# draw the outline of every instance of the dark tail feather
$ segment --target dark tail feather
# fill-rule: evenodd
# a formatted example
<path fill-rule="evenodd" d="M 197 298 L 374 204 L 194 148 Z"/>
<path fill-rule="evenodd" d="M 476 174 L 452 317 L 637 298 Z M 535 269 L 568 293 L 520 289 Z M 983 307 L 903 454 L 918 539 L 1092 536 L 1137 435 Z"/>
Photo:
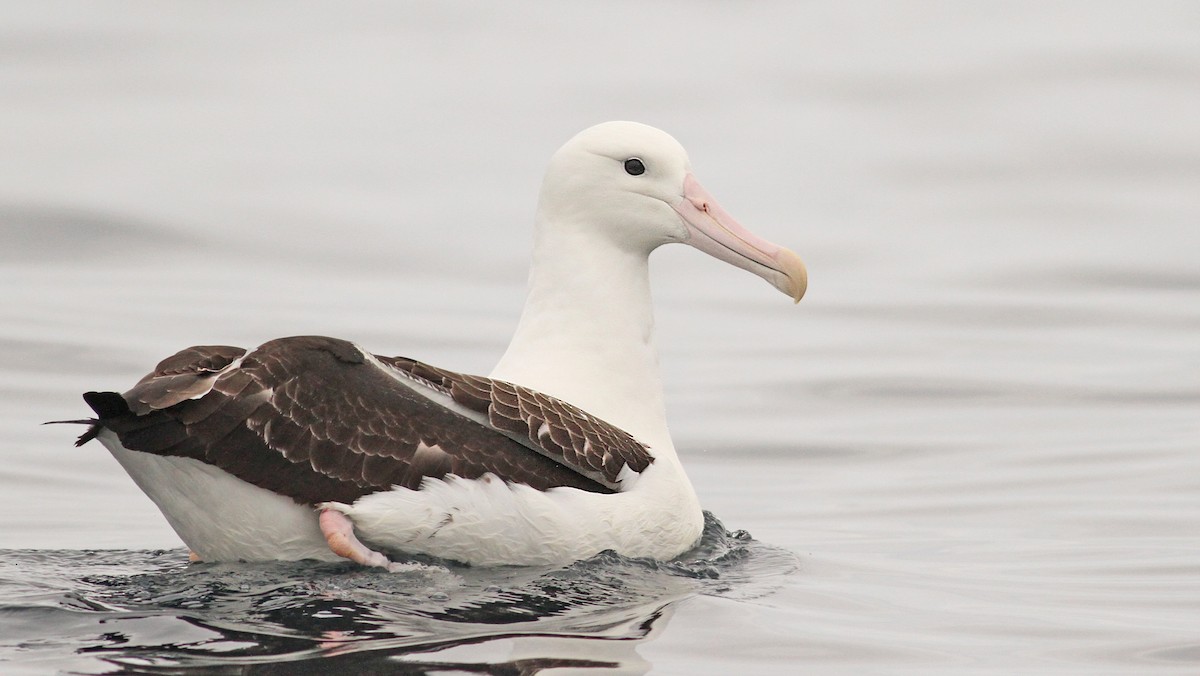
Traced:
<path fill-rule="evenodd" d="M 75 444 L 76 447 L 81 446 L 96 437 L 102 427 L 97 419 L 94 418 L 90 419 L 49 421 L 41 423 L 45 425 L 52 424 L 79 424 L 90 425 L 89 429 L 79 436 Z"/>
<path fill-rule="evenodd" d="M 113 392 L 87 392 L 82 395 L 84 400 L 95 412 L 101 420 L 121 416 L 130 413 L 129 405 L 119 393 Z"/>
<path fill-rule="evenodd" d="M 88 392 L 83 395 L 84 400 L 96 413 L 100 417 L 86 419 L 49 421 L 42 424 L 75 424 L 90 425 L 89 429 L 79 436 L 75 444 L 76 448 L 96 438 L 102 427 L 102 420 L 122 415 L 130 411 L 127 403 L 120 394 L 113 392 Z"/>

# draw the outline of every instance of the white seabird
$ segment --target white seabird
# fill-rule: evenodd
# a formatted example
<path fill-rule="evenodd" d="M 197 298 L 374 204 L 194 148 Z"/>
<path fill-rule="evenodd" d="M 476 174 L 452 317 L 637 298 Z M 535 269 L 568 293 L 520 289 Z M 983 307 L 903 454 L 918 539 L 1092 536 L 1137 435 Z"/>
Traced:
<path fill-rule="evenodd" d="M 404 358 L 380 357 L 344 340 L 312 336 L 277 339 L 250 351 L 226 346 L 196 346 L 167 358 L 127 393 L 89 392 L 83 396 L 98 415 L 78 443 L 99 439 L 161 511 L 196 559 L 205 560 L 350 559 L 366 565 L 390 566 L 383 550 L 420 553 L 477 565 L 562 564 L 610 549 L 627 556 L 670 560 L 695 545 L 702 531 L 702 511 L 668 433 L 654 342 L 647 256 L 660 245 L 680 241 L 760 276 L 798 302 L 807 288 L 806 269 L 797 255 L 752 234 L 724 211 L 694 178 L 684 148 L 663 131 L 632 122 L 608 122 L 580 132 L 552 156 L 540 193 L 528 298 L 510 346 L 488 378 L 459 374 Z"/>

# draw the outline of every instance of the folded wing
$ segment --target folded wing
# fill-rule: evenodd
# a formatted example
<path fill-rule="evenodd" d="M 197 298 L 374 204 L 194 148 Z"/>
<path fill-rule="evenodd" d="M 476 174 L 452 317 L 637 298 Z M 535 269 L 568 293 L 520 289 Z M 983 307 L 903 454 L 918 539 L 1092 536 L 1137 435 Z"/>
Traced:
<path fill-rule="evenodd" d="M 228 346 L 193 346 L 166 359 L 126 394 L 87 392 L 85 399 L 99 415 L 97 425 L 80 439 L 89 440 L 103 427 L 112 430 L 127 449 L 156 454 L 187 457 L 212 464 L 248 482 L 308 504 L 327 501 L 351 502 L 366 494 L 398 486 L 418 490 L 424 480 L 453 474 L 470 480 L 488 473 L 541 490 L 564 486 L 595 492 L 614 492 L 623 488 L 653 461 L 648 449 L 628 434 L 563 401 L 509 383 L 447 371 L 403 358 L 374 357 L 348 342 L 324 337 L 294 337 L 272 341 L 251 352 Z"/>

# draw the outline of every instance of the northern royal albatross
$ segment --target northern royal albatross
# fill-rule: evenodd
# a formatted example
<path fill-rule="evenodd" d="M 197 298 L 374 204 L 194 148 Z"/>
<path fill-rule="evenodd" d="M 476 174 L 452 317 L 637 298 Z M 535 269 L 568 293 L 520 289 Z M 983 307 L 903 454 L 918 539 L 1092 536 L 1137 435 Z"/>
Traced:
<path fill-rule="evenodd" d="M 422 553 L 476 565 L 562 564 L 610 549 L 627 556 L 670 560 L 695 545 L 702 531 L 702 511 L 669 437 L 653 340 L 647 256 L 659 245 L 680 241 L 762 277 L 798 302 L 806 288 L 806 268 L 794 253 L 755 236 L 729 216 L 696 180 L 683 147 L 663 131 L 631 122 L 609 122 L 580 132 L 552 156 L 540 193 L 528 297 L 511 344 L 489 377 L 464 375 L 401 357 L 380 357 L 348 341 L 312 336 L 276 339 L 250 351 L 228 346 L 192 346 L 166 359 L 126 393 L 90 392 L 83 396 L 97 416 L 78 444 L 98 438 L 156 505 L 198 560 L 349 559 L 367 565 L 390 566 L 382 550 Z"/>

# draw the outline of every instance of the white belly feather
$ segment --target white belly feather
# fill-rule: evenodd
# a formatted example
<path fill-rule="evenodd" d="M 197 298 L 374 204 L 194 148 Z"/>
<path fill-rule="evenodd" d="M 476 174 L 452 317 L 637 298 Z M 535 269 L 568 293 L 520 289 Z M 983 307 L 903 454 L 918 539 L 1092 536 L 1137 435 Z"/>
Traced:
<path fill-rule="evenodd" d="M 690 485 L 667 482 L 668 468 L 650 465 L 629 490 L 609 495 L 563 487 L 540 491 L 522 484 L 510 484 L 490 475 L 472 481 L 451 475 L 444 480 L 426 479 L 421 490 L 398 489 L 366 495 L 351 505 L 329 504 L 352 519 L 360 538 L 383 547 L 408 552 L 420 552 L 477 565 L 544 565 L 565 564 L 610 549 L 627 556 L 671 559 L 694 545 L 702 533 L 703 517 Z"/>
<path fill-rule="evenodd" d="M 301 505 L 289 498 L 245 482 L 214 466 L 189 458 L 161 456 L 125 449 L 112 431 L 105 429 L 97 436 L 137 484 L 158 507 L 168 522 L 187 546 L 203 560 L 296 560 L 308 558 L 333 561 L 341 559 L 330 551 L 319 528 L 316 514 L 312 508 Z"/>
<path fill-rule="evenodd" d="M 626 556 L 670 559 L 692 546 L 702 533 L 702 515 L 690 484 L 673 476 L 679 469 L 669 462 L 651 464 L 628 491 L 604 495 L 565 487 L 542 492 L 521 484 L 507 484 L 491 475 L 472 481 L 449 475 L 445 480 L 427 479 L 420 491 L 401 488 L 369 494 L 351 504 L 327 504 L 350 517 L 360 538 L 372 545 L 404 552 L 423 553 L 476 565 L 562 565 L 611 548 Z M 183 542 L 203 560 L 342 560 L 330 551 L 319 528 L 317 510 L 240 480 L 219 468 L 188 458 L 166 457 L 124 449 L 111 431 L 102 430 L 99 439 L 161 511 Z"/>

